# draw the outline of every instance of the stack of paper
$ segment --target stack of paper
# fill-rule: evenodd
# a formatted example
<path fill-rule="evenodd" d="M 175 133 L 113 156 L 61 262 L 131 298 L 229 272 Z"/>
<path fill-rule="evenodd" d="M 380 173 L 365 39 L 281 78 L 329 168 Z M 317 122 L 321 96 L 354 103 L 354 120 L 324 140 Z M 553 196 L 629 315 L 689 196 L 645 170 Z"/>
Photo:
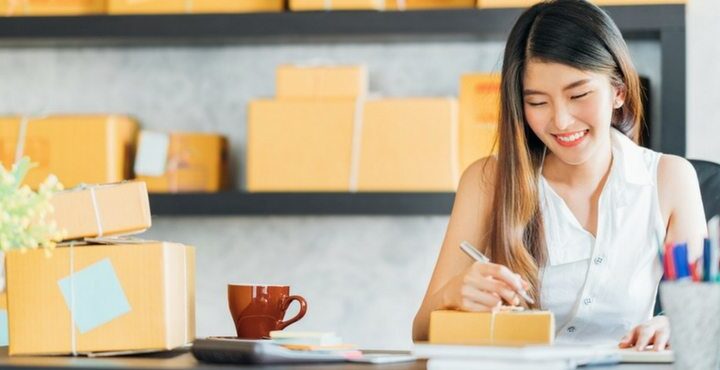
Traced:
<path fill-rule="evenodd" d="M 270 336 L 273 342 L 289 349 L 302 350 L 349 350 L 356 349 L 354 345 L 343 343 L 342 339 L 333 332 L 303 332 L 281 331 L 271 331 Z"/>
<path fill-rule="evenodd" d="M 536 369 L 573 369 L 580 365 L 608 363 L 617 363 L 619 359 L 617 350 L 605 347 L 579 346 L 542 346 L 508 347 L 456 345 L 445 345 L 415 344 L 413 354 L 420 358 L 428 358 L 427 369 L 432 370 L 455 370 L 468 369 L 477 370 L 484 369 L 513 370 Z"/>

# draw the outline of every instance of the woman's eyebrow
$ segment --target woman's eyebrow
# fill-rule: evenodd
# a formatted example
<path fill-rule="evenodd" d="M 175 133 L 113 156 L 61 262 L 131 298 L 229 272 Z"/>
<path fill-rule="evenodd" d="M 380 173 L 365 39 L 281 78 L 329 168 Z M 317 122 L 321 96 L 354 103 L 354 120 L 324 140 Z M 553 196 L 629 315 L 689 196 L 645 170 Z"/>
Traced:
<path fill-rule="evenodd" d="M 579 80 L 569 84 L 563 88 L 563 92 L 564 91 L 586 84 L 592 80 L 588 78 L 589 79 L 585 79 Z M 524 89 L 523 92 L 523 96 L 534 95 L 549 95 L 546 93 L 541 91 L 528 89 Z"/>

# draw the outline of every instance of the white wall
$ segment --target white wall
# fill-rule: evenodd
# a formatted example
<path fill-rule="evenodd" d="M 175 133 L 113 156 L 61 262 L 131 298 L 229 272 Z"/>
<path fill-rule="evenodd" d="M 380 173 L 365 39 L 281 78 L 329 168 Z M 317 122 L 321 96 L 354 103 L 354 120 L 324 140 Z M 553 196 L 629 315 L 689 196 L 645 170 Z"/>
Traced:
<path fill-rule="evenodd" d="M 687 35 L 687 157 L 709 160 L 720 163 L 720 12 L 720 1 L 714 0 L 690 0 L 686 9 Z"/>

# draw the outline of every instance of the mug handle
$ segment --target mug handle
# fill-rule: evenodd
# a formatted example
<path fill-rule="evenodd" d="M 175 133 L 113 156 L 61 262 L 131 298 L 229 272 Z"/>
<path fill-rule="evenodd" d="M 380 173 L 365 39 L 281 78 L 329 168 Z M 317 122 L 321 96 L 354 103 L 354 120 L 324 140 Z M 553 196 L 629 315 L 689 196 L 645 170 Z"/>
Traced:
<path fill-rule="evenodd" d="M 279 325 L 279 330 L 283 330 L 286 327 L 296 322 L 302 318 L 306 314 L 307 308 L 307 303 L 305 299 L 301 296 L 297 295 L 288 296 L 285 300 L 285 303 L 283 309 L 286 310 L 295 299 L 300 305 L 300 311 L 292 318 L 286 321 L 282 321 Z"/>

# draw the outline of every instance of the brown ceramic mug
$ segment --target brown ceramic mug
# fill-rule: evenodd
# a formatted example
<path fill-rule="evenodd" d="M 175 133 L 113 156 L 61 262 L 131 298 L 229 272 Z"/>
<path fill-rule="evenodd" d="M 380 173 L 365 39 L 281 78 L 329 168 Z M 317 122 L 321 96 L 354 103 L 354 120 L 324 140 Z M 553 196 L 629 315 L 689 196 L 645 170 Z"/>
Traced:
<path fill-rule="evenodd" d="M 240 285 L 228 284 L 228 298 L 230 311 L 235 325 L 238 338 L 249 339 L 259 339 L 268 338 L 270 331 L 283 329 L 299 320 L 305 315 L 307 308 L 306 300 L 302 296 L 289 294 L 290 286 L 254 285 Z M 300 311 L 291 319 L 283 321 L 286 312 L 293 300 L 300 304 Z"/>

